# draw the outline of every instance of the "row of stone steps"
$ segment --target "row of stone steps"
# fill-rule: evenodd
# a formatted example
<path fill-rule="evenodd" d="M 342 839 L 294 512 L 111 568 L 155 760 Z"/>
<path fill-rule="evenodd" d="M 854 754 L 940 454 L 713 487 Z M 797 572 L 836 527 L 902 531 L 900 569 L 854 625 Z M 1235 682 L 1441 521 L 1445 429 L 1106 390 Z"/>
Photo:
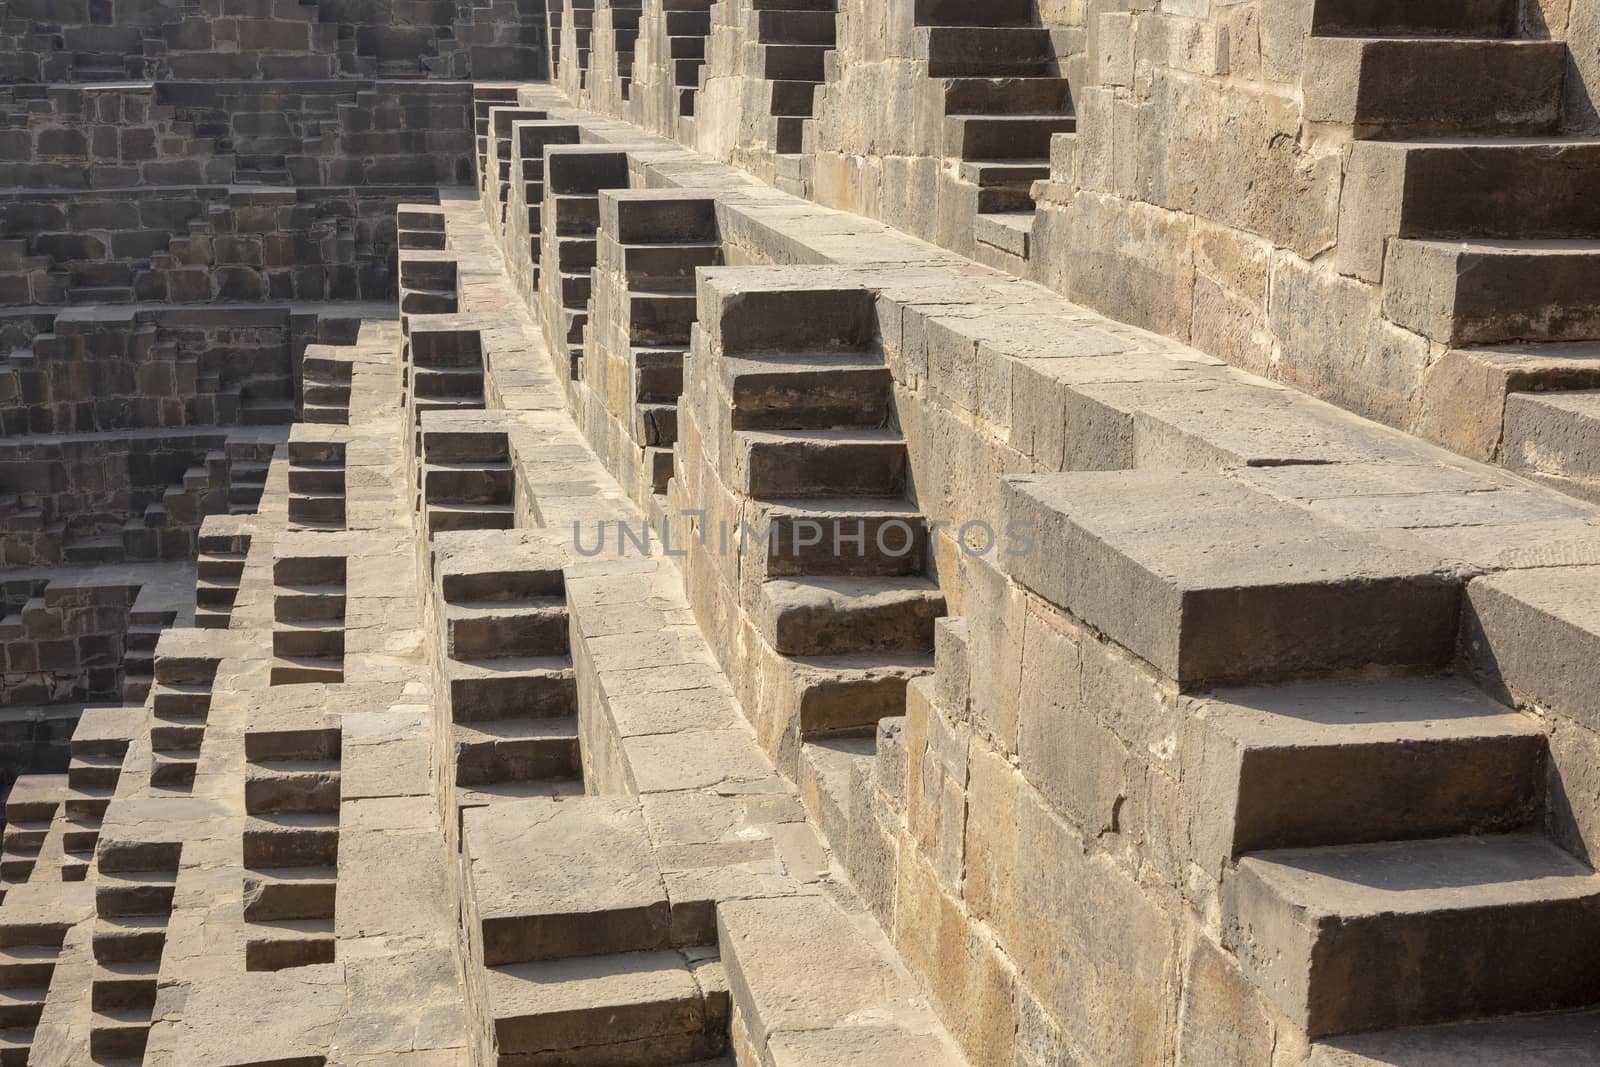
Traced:
<path fill-rule="evenodd" d="M 341 727 L 321 710 L 275 709 L 259 710 L 245 726 L 245 869 L 242 876 L 245 924 L 245 967 L 253 971 L 271 971 L 334 961 L 336 949 L 334 922 L 337 893 L 337 855 L 340 814 Z"/>
<path fill-rule="evenodd" d="M 600 366 L 623 374 L 632 394 L 631 417 L 624 428 L 641 458 L 650 493 L 665 494 L 673 469 L 672 447 L 677 439 L 677 398 L 681 391 L 683 359 L 688 352 L 695 312 L 695 270 L 723 263 L 713 200 L 700 196 L 653 192 L 631 197 L 619 190 L 601 197 L 601 223 L 597 236 L 592 315 L 611 326 L 607 334 L 589 339 Z"/>
<path fill-rule="evenodd" d="M 531 795 L 560 795 L 581 790 L 581 768 L 567 618 L 561 568 L 510 530 L 440 531 L 433 539 L 436 627 L 441 655 L 442 689 L 449 697 L 449 718 L 442 725 L 440 777 L 454 830 L 469 810 Z"/>
<path fill-rule="evenodd" d="M 343 680 L 346 595 L 346 558 L 341 555 L 285 555 L 273 559 L 273 645 L 272 686 L 317 683 L 337 683 Z"/>
<path fill-rule="evenodd" d="M 336 530 L 344 528 L 346 521 L 345 442 L 326 430 L 319 431 L 306 427 L 295 429 L 288 446 L 288 517 L 292 526 L 301 529 Z"/>
<path fill-rule="evenodd" d="M 1501 0 L 1461 6 L 1413 5 L 1402 10 L 1328 1 L 1316 5 L 1303 82 L 1309 118 L 1346 127 L 1359 139 L 1350 156 L 1349 182 L 1359 195 L 1341 221 L 1338 255 L 1343 270 L 1382 284 L 1384 317 L 1434 342 L 1454 348 L 1437 375 L 1442 395 L 1425 416 L 1425 432 L 1476 458 L 1492 459 L 1588 499 L 1600 498 L 1600 456 L 1593 449 L 1600 403 L 1595 392 L 1562 393 L 1596 388 L 1594 353 L 1580 343 L 1600 338 L 1600 310 L 1591 281 L 1600 265 L 1600 143 L 1587 136 L 1562 135 L 1559 125 L 1567 45 L 1561 41 L 1518 39 L 1517 5 Z M 1465 392 L 1487 388 L 1489 404 Z M 1354 78 L 1374 88 L 1353 94 Z"/>

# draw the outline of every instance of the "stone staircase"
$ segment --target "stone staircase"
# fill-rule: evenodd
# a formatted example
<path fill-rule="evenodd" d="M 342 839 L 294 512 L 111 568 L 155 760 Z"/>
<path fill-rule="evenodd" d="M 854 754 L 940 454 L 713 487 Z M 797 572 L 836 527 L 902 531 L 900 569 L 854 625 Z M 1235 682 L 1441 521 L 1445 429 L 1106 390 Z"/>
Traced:
<path fill-rule="evenodd" d="M 289 685 L 342 682 L 344 675 L 346 587 L 346 558 L 342 555 L 280 555 L 273 562 L 273 615 L 271 685 Z"/>
<path fill-rule="evenodd" d="M 563 796 L 582 791 L 574 680 L 561 569 L 542 549 L 509 530 L 441 531 L 431 541 L 435 577 L 434 626 L 440 647 L 438 688 L 448 696 L 449 714 L 440 721 L 438 778 L 454 835 L 472 810 L 512 803 L 519 798 Z"/>
<path fill-rule="evenodd" d="M 0 1020 L 0 1058 L 12 1064 L 27 1064 L 49 988 L 53 983 L 64 941 L 71 929 L 94 913 L 93 889 L 87 885 L 38 884 L 11 890 L 0 913 Z"/>
<path fill-rule="evenodd" d="M 511 153 L 511 186 L 501 231 L 505 248 L 526 249 L 526 255 L 519 255 L 510 267 L 524 300 L 531 303 L 537 300 L 540 287 L 540 265 L 543 248 L 543 204 L 545 193 L 545 172 L 544 151 L 547 146 L 578 144 L 580 128 L 573 124 L 556 121 L 518 121 L 513 124 L 514 143 L 506 146 Z"/>
<path fill-rule="evenodd" d="M 202 523 L 197 540 L 197 563 L 195 627 L 227 629 L 233 607 L 238 595 L 240 582 L 251 540 L 250 531 L 233 517 L 210 516 Z"/>
<path fill-rule="evenodd" d="M 307 346 L 302 358 L 302 381 L 301 408 L 302 420 L 306 422 L 340 425 L 347 423 L 351 379 L 353 367 L 344 350 L 347 346 L 313 344 Z"/>
<path fill-rule="evenodd" d="M 1600 340 L 1600 308 L 1592 282 L 1600 241 L 1600 141 L 1561 130 L 1562 91 L 1568 65 L 1566 42 L 1519 38 L 1516 5 L 1497 1 L 1457 9 L 1440 4 L 1395 11 L 1318 3 L 1303 76 L 1308 118 L 1351 130 L 1350 178 L 1337 253 L 1342 271 L 1382 285 L 1384 317 L 1448 350 L 1429 371 L 1421 432 L 1475 458 L 1491 460 L 1577 496 L 1600 500 L 1600 454 L 1594 451 L 1600 369 L 1594 341 Z"/>
<path fill-rule="evenodd" d="M 491 135 L 490 108 L 498 106 L 516 106 L 518 93 L 516 87 L 494 86 L 473 86 L 473 107 L 475 142 L 479 188 L 480 194 L 486 190 L 493 171 L 489 164 Z M 552 7 L 552 18 L 556 13 Z"/>
<path fill-rule="evenodd" d="M 68 785 L 67 776 L 62 774 L 23 774 L 16 778 L 5 801 L 4 831 L 0 838 L 0 903 L 11 888 L 28 882 L 33 874 L 42 848 L 59 811 Z"/>
<path fill-rule="evenodd" d="M 182 843 L 142 837 L 123 838 L 109 833 L 103 835 L 95 854 L 93 953 L 95 962 L 90 983 L 90 1052 L 99 1061 L 143 1058 L 155 1008 L 160 964 L 166 943 Z"/>
<path fill-rule="evenodd" d="M 158 643 L 156 658 L 156 678 L 149 701 L 150 785 L 157 789 L 184 792 L 193 790 L 205 733 L 206 720 L 219 660 L 202 649 L 189 649 L 181 644 L 186 630 L 169 628 Z"/>
<path fill-rule="evenodd" d="M 468 996 L 476 1008 L 475 1045 L 482 1062 L 511 1062 L 537 1052 L 575 1064 L 629 1063 L 649 1067 L 706 1063 L 726 1051 L 730 1003 L 727 983 L 704 915 L 697 924 L 672 909 L 637 800 L 629 797 L 535 798 L 474 808 L 464 813 L 461 835 Z"/>
<path fill-rule="evenodd" d="M 428 539 L 446 531 L 505 530 L 515 526 L 514 477 L 506 434 L 468 413 L 441 412 L 421 415 L 416 504 L 422 520 L 420 524 Z"/>
<path fill-rule="evenodd" d="M 557 361 L 556 371 L 571 380 L 579 379 L 589 314 L 592 274 L 597 254 L 600 190 L 629 186 L 626 154 L 609 147 L 584 145 L 550 145 L 545 148 L 545 182 L 540 233 L 539 305 L 547 311 L 541 319 L 551 358 Z"/>
<path fill-rule="evenodd" d="M 1034 210 L 1033 183 L 1049 179 L 1052 137 L 1075 130 L 1070 87 L 1057 62 L 1049 31 L 1035 24 L 1034 4 L 1024 0 L 917 0 L 911 3 L 917 55 L 942 96 L 944 157 L 955 162 L 962 185 L 974 187 L 974 239 L 1026 262 Z"/>
<path fill-rule="evenodd" d="M 274 971 L 334 961 L 335 953 L 334 923 L 337 893 L 337 853 L 340 821 L 341 728 L 320 709 L 273 709 L 261 709 L 246 725 L 244 790 L 246 818 L 244 833 L 245 870 L 242 877 L 245 929 L 245 968 L 252 971 Z"/>
<path fill-rule="evenodd" d="M 700 274 L 700 316 L 692 362 L 703 368 L 680 401 L 680 457 L 687 468 L 673 497 L 677 514 L 705 506 L 709 528 L 729 526 L 738 542 L 736 582 L 723 595 L 734 599 L 765 660 L 785 676 L 785 697 L 771 719 L 757 724 L 757 733 L 781 767 L 793 770 L 802 740 L 818 734 L 874 732 L 879 719 L 899 714 L 907 680 L 931 669 L 935 621 L 946 609 L 937 585 L 924 576 L 928 545 L 921 513 L 908 497 L 906 444 L 893 423 L 890 373 L 877 351 L 874 296 L 863 288 L 795 288 L 787 278 L 726 268 Z"/>
<path fill-rule="evenodd" d="M 666 492 L 673 468 L 672 448 L 677 439 L 677 404 L 696 311 L 695 278 L 697 268 L 722 265 L 722 246 L 718 235 L 714 200 L 693 193 L 679 194 L 664 191 L 607 190 L 600 193 L 600 225 L 597 237 L 597 263 L 593 272 L 591 317 L 604 326 L 589 333 L 584 368 L 595 396 L 611 397 L 610 381 L 617 380 L 627 399 L 621 411 L 613 413 L 632 448 L 632 455 L 614 458 L 608 465 L 617 472 L 642 471 L 639 488 L 629 487 L 636 502 Z"/>
<path fill-rule="evenodd" d="M 547 113 L 541 110 L 509 106 L 490 106 L 488 116 L 488 151 L 485 162 L 487 181 L 497 195 L 485 200 L 485 205 L 490 214 L 491 224 L 497 233 L 504 235 L 507 225 L 507 215 L 513 181 L 513 125 L 519 122 L 538 122 L 547 119 Z"/>
<path fill-rule="evenodd" d="M 1072 559 L 1094 549 L 1102 567 L 1057 569 L 1038 554 L 1008 560 L 1013 576 L 1104 638 L 1122 644 L 1195 698 L 1186 711 L 1204 734 L 1207 811 L 1198 860 L 1222 874 L 1223 939 L 1251 980 L 1290 1020 L 1313 1038 L 1592 1005 L 1600 995 L 1593 960 L 1567 947 L 1600 921 L 1600 877 L 1546 835 L 1546 740 L 1533 721 L 1488 698 L 1470 683 L 1449 676 L 1275 683 L 1356 668 L 1437 671 L 1453 659 L 1461 587 L 1424 553 L 1396 549 L 1327 523 L 1217 475 L 1153 471 L 1023 477 L 1008 480 L 1008 514 L 1063 533 Z M 1133 498 L 1181 506 L 1193 521 L 1183 546 L 1166 540 Z M 1274 614 L 1267 601 L 1284 595 L 1318 610 Z M 1149 589 L 1148 607 L 1130 610 L 1128 589 Z M 1314 573 L 1301 565 L 1307 550 L 1324 562 Z M 1273 617 L 1270 633 L 1242 620 Z"/>
<path fill-rule="evenodd" d="M 346 499 L 345 442 L 329 427 L 298 426 L 292 430 L 288 448 L 288 517 L 292 526 L 301 529 L 336 530 L 344 528 L 346 523 Z"/>
<path fill-rule="evenodd" d="M 710 14 L 714 0 L 646 0 L 641 18 L 633 80 L 628 96 L 629 112 L 642 125 L 658 133 L 693 143 L 692 127 L 710 30 Z"/>
<path fill-rule="evenodd" d="M 793 155 L 802 152 L 804 121 L 813 115 L 814 93 L 825 82 L 825 59 L 835 42 L 836 0 L 748 0 L 748 5 L 728 5 L 728 9 L 744 20 L 746 70 L 770 85 L 768 104 L 773 121 L 772 151 L 779 155 Z"/>

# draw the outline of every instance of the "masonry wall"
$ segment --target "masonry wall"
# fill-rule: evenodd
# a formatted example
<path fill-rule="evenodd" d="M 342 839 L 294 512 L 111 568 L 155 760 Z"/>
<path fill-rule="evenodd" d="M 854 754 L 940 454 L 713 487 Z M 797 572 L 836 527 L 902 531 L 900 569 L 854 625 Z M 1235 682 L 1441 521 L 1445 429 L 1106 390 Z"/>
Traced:
<path fill-rule="evenodd" d="M 363 76 L 470 78 L 543 77 L 546 58 L 543 0 L 495 0 L 468 4 L 447 0 L 115 0 L 14 0 L 0 45 L 0 80 L 57 82 L 137 80 L 143 78 L 212 79 L 287 79 Z"/>

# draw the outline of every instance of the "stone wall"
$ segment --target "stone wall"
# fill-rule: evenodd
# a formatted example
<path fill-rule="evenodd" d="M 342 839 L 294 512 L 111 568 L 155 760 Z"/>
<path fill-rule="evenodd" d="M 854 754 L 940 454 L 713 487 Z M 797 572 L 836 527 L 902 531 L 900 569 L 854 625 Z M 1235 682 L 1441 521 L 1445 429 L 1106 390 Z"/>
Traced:
<path fill-rule="evenodd" d="M 435 196 L 431 188 L 314 186 L 279 190 L 168 186 L 157 189 L 83 192 L 0 192 L 0 305 L 169 301 L 174 303 L 255 302 L 266 300 L 377 300 L 394 295 L 395 205 Z"/>
<path fill-rule="evenodd" d="M 651 126 L 797 194 L 878 219 L 1272 379 L 1465 452 L 1579 482 L 1548 459 L 1500 442 L 1506 392 L 1555 388 L 1588 365 L 1583 353 L 1536 351 L 1544 369 L 1506 385 L 1513 357 L 1468 346 L 1562 343 L 1600 338 L 1591 302 L 1570 279 L 1585 270 L 1581 249 L 1509 251 L 1492 242 L 1592 237 L 1594 225 L 1579 205 L 1594 202 L 1593 95 L 1600 60 L 1592 11 L 1566 0 L 1390 14 L 1329 2 L 1209 4 L 993 3 L 840 2 L 833 23 L 836 38 L 811 103 L 779 98 L 802 84 L 772 74 L 773 50 L 822 32 L 786 11 L 755 12 L 731 0 L 716 4 L 694 123 Z M 1493 263 L 1507 280 L 1492 287 L 1457 281 L 1468 263 Z M 608 92 L 567 87 L 575 101 L 630 118 Z M 784 116 L 806 115 L 803 139 L 784 143 Z M 1460 256 L 1434 241 L 1467 241 Z M 1487 146 L 1429 142 L 1487 138 Z M 1355 85 L 1407 87 L 1390 95 Z"/>
<path fill-rule="evenodd" d="M 491 0 L 485 3 L 460 3 L 450 0 L 160 0 L 12 0 L 0 46 L 0 80 L 30 82 L 114 81 L 146 79 L 300 79 L 337 77 L 542 78 L 546 64 L 544 3 L 540 0 Z"/>

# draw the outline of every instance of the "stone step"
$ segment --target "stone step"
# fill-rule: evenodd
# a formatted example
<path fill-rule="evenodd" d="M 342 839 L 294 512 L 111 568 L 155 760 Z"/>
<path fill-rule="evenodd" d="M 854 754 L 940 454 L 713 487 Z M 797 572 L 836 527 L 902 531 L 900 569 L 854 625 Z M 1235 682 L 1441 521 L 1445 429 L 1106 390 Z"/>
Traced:
<path fill-rule="evenodd" d="M 150 782 L 153 787 L 165 789 L 184 790 L 192 789 L 197 772 L 198 750 L 175 750 L 153 754 L 151 766 Z"/>
<path fill-rule="evenodd" d="M 678 35 L 667 37 L 668 58 L 675 60 L 691 59 L 696 60 L 703 60 L 705 56 L 705 37 L 696 35 Z"/>
<path fill-rule="evenodd" d="M 1389 0 L 1320 0 L 1313 7 L 1312 35 L 1319 36 L 1396 37 L 1426 36 L 1495 37 L 1510 36 L 1514 29 L 1518 7 L 1514 0 L 1464 0 L 1447 3 L 1426 1 L 1395 4 Z"/>
<path fill-rule="evenodd" d="M 335 620 L 344 618 L 346 607 L 346 594 L 343 584 L 299 584 L 279 583 L 274 586 L 273 597 L 274 617 L 278 621 Z"/>
<path fill-rule="evenodd" d="M 1600 936 L 1600 876 L 1541 836 L 1517 834 L 1262 852 L 1244 856 L 1224 887 L 1224 929 L 1245 971 L 1289 1019 L 1314 1037 L 1593 1004 L 1600 968 L 1587 946 Z"/>
<path fill-rule="evenodd" d="M 1453 653 L 1460 601 L 1459 580 L 1437 558 L 1334 523 L 1312 512 L 1216 474 L 1163 471 L 1132 471 L 1013 476 L 1004 479 L 1004 529 L 1021 522 L 1052 550 L 1001 552 L 1001 564 L 1016 580 L 1130 650 L 1181 686 L 1272 680 L 1374 666 L 1443 667 Z"/>
<path fill-rule="evenodd" d="M 821 830 L 835 855 L 843 857 L 849 845 L 853 778 L 858 773 L 870 774 L 876 758 L 876 738 L 872 736 L 834 737 L 802 743 L 797 781 L 802 799 L 811 818 Z"/>
<path fill-rule="evenodd" d="M 337 814 L 340 800 L 340 764 L 337 760 L 317 759 L 247 762 L 244 787 L 245 811 L 251 815 L 294 814 Z"/>
<path fill-rule="evenodd" d="M 0 1028 L 0 1067 L 25 1067 L 29 1059 L 34 1036 L 34 1028 Z"/>
<path fill-rule="evenodd" d="M 757 57 L 754 66 L 760 78 L 770 81 L 821 83 L 824 79 L 824 57 L 830 46 L 813 44 L 762 43 L 746 45 Z"/>
<path fill-rule="evenodd" d="M 814 1053 L 823 1063 L 832 1058 L 831 1041 L 807 1041 L 807 1033 L 827 1034 L 859 1030 L 863 1019 L 873 1019 L 872 1030 L 846 1045 L 845 1062 L 953 1067 L 967 1063 L 926 1005 L 916 980 L 907 972 L 869 914 L 850 914 L 823 894 L 722 902 L 717 906 L 718 941 L 735 1012 L 758 1043 L 753 1055 L 761 1062 L 802 1062 Z M 780 1034 L 793 1056 L 780 1054 L 777 1039 Z"/>
<path fill-rule="evenodd" d="M 246 552 L 224 552 L 208 551 L 203 550 L 197 561 L 197 573 L 199 577 L 210 579 L 231 579 L 236 583 L 244 568 L 247 556 Z M 237 583 L 232 587 L 237 590 Z"/>
<path fill-rule="evenodd" d="M 1376 207 L 1374 237 L 1449 237 L 1505 239 L 1600 238 L 1600 139 L 1465 138 L 1391 142 L 1366 142 L 1355 147 L 1351 162 L 1352 179 L 1363 189 L 1365 202 Z"/>
<path fill-rule="evenodd" d="M 1070 116 L 1046 114 L 1009 114 L 1005 115 L 948 115 L 944 121 L 944 150 L 946 155 L 968 160 L 1035 160 L 1049 157 L 1051 139 L 1055 134 L 1074 132 L 1077 121 Z"/>
<path fill-rule="evenodd" d="M 346 557 L 337 555 L 290 555 L 275 558 L 273 562 L 273 578 L 279 596 L 303 590 L 304 595 L 312 596 L 318 595 L 344 597 L 343 585 L 346 573 Z"/>
<path fill-rule="evenodd" d="M 337 886 L 337 870 L 330 866 L 296 868 L 247 869 L 243 876 L 244 919 L 249 922 L 302 919 L 330 919 L 335 913 Z"/>
<path fill-rule="evenodd" d="M 720 362 L 723 387 L 730 399 L 732 424 L 735 429 L 750 430 L 823 429 L 841 427 L 881 427 L 888 421 L 894 381 L 888 368 L 877 356 L 827 355 L 807 357 L 746 359 L 725 356 Z"/>
<path fill-rule="evenodd" d="M 171 721 L 195 721 L 204 722 L 209 712 L 211 689 L 210 685 L 159 683 L 153 689 L 152 710 L 157 719 Z"/>
<path fill-rule="evenodd" d="M 425 325 L 414 321 L 408 335 L 413 360 L 416 365 L 435 368 L 452 367 L 481 367 L 483 362 L 480 333 L 477 329 L 459 326 L 442 326 L 432 322 Z"/>
<path fill-rule="evenodd" d="M 1050 167 L 1048 157 L 1039 159 L 963 161 L 958 172 L 961 178 L 984 189 L 1015 187 L 1025 190 L 1034 182 L 1049 179 Z"/>
<path fill-rule="evenodd" d="M 338 624 L 329 625 L 319 620 L 275 621 L 272 632 L 272 648 L 275 656 L 291 658 L 342 659 L 345 649 L 345 632 L 343 626 Z"/>
<path fill-rule="evenodd" d="M 251 816 L 246 818 L 242 834 L 244 866 L 253 869 L 269 869 L 337 866 L 339 823 L 337 813 L 305 813 L 301 812 Z"/>
<path fill-rule="evenodd" d="M 0 1028 L 22 1028 L 35 1027 L 42 1014 L 48 990 L 44 987 L 13 987 L 0 989 Z"/>
<path fill-rule="evenodd" d="M 923 577 L 899 578 L 805 578 L 769 580 L 760 586 L 761 601 L 757 612 L 760 631 L 772 648 L 785 655 L 824 656 L 875 653 L 915 653 L 932 651 L 934 621 L 945 613 L 945 602 L 935 583 Z"/>
<path fill-rule="evenodd" d="M 424 499 L 430 504 L 510 504 L 515 494 L 515 472 L 508 462 L 491 465 L 472 461 L 456 463 L 425 462 L 421 470 Z"/>
<path fill-rule="evenodd" d="M 836 27 L 836 14 L 830 10 L 777 10 L 767 9 L 751 11 L 749 31 L 759 41 L 770 43 L 805 44 L 831 46 L 835 43 Z"/>
<path fill-rule="evenodd" d="M 150 733 L 152 751 L 159 752 L 197 751 L 204 737 L 204 723 L 185 723 L 181 724 L 152 725 Z"/>
<path fill-rule="evenodd" d="M 452 727 L 453 762 L 456 785 L 479 786 L 508 782 L 579 778 L 582 773 L 575 716 L 540 716 L 457 722 Z"/>
<path fill-rule="evenodd" d="M 1600 390 L 1565 392 L 1520 392 L 1506 396 L 1500 457 L 1506 466 L 1572 494 L 1591 500 L 1600 500 Z"/>
<path fill-rule="evenodd" d="M 60 774 L 23 774 L 16 777 L 5 800 L 5 818 L 7 823 L 33 821 L 48 822 L 58 810 L 69 787 L 68 775 Z"/>
<path fill-rule="evenodd" d="M 1552 133 L 1559 122 L 1567 53 L 1565 42 L 1530 40 L 1315 37 L 1306 40 L 1303 82 L 1305 120 L 1353 127 L 1358 137 L 1382 138 L 1484 135 L 1516 136 Z"/>
<path fill-rule="evenodd" d="M 272 662 L 269 685 L 313 684 L 315 683 L 336 684 L 344 680 L 342 659 L 277 656 Z"/>
<path fill-rule="evenodd" d="M 101 918 L 120 916 L 156 916 L 171 914 L 177 877 L 175 870 L 125 871 L 108 871 L 103 869 L 98 872 L 95 888 L 95 903 L 97 915 Z"/>
<path fill-rule="evenodd" d="M 983 27 L 1028 25 L 1034 20 L 1036 9 L 1031 0 L 911 0 L 913 23 L 919 26 L 962 26 Z"/>
<path fill-rule="evenodd" d="M 1436 1067 L 1477 1062 L 1505 1067 L 1551 1067 L 1558 1064 L 1578 1064 L 1593 1059 L 1595 1049 L 1600 1047 L 1600 1009 L 1411 1028 L 1342 1037 L 1312 1044 L 1308 1067 L 1393 1067 L 1397 1065 Z"/>
<path fill-rule="evenodd" d="M 668 948 L 674 941 L 673 916 L 641 812 L 634 798 L 589 796 L 563 799 L 529 798 L 468 810 L 463 815 L 462 848 L 466 885 L 466 906 L 474 965 L 488 967 L 555 959 Z"/>
<path fill-rule="evenodd" d="M 103 1063 L 142 1059 L 146 1048 L 151 1022 L 149 1010 L 140 1008 L 110 1008 L 91 1012 L 89 1023 L 90 1051 L 96 1062 Z"/>
<path fill-rule="evenodd" d="M 42 846 L 52 824 L 48 821 L 42 822 L 8 822 L 0 838 L 6 855 L 32 855 L 37 853 Z"/>
<path fill-rule="evenodd" d="M 336 494 L 342 497 L 345 490 L 345 468 L 343 463 L 312 463 L 291 461 L 288 471 L 288 487 L 291 494 Z"/>
<path fill-rule="evenodd" d="M 498 465 L 508 463 L 510 458 L 508 437 L 504 432 L 465 431 L 424 428 L 421 435 L 424 457 L 431 463 L 468 463 Z"/>
<path fill-rule="evenodd" d="M 64 798 L 63 805 L 64 814 L 69 818 L 101 819 L 114 794 L 114 787 L 93 786 L 95 787 L 72 787 Z"/>
<path fill-rule="evenodd" d="M 669 37 L 693 37 L 704 40 L 710 33 L 710 13 L 696 10 L 668 10 L 664 12 L 666 30 Z"/>
<path fill-rule="evenodd" d="M 239 575 L 231 576 L 208 576 L 196 578 L 196 603 L 208 607 L 231 607 L 236 600 L 239 588 Z"/>
<path fill-rule="evenodd" d="M 483 372 L 481 366 L 434 366 L 418 363 L 413 369 L 413 380 L 415 395 L 420 399 L 467 399 L 481 397 L 483 388 Z"/>
<path fill-rule="evenodd" d="M 0 948 L 0 988 L 43 988 L 48 986 L 60 953 L 59 946 L 20 945 Z"/>
<path fill-rule="evenodd" d="M 928 75 L 933 78 L 991 76 L 1044 75 L 1054 74 L 1055 58 L 1049 31 L 1035 26 L 935 26 L 922 29 L 917 34 L 915 58 L 926 62 Z"/>
<path fill-rule="evenodd" d="M 681 952 L 668 950 L 582 957 L 490 967 L 483 977 L 484 1007 L 492 1032 L 487 1045 L 507 1064 L 539 1054 L 564 1063 L 625 1063 L 639 1067 L 665 1067 L 707 1060 L 720 1054 L 726 1046 L 728 1019 L 726 990 L 707 986 L 704 970 L 692 967 Z M 594 1049 L 604 1045 L 605 1059 L 596 1058 Z"/>
<path fill-rule="evenodd" d="M 692 295 L 696 268 L 722 265 L 722 251 L 720 241 L 702 241 L 665 244 L 630 244 L 621 246 L 623 253 L 623 268 L 630 290 L 649 290 L 659 292 L 683 292 Z M 688 321 L 693 322 L 693 308 L 688 313 Z"/>
<path fill-rule="evenodd" d="M 142 961 L 158 961 L 165 944 L 168 915 L 100 916 L 95 921 L 92 938 L 93 957 L 101 964 Z"/>
<path fill-rule="evenodd" d="M 565 657 L 510 657 L 473 661 L 447 659 L 444 664 L 450 690 L 451 714 L 456 723 L 489 721 L 530 716 L 563 716 L 571 714 L 575 708 L 576 686 L 572 665 Z"/>
<path fill-rule="evenodd" d="M 444 531 L 511 529 L 517 524 L 512 504 L 432 504 L 427 506 L 429 530 L 432 534 Z"/>
<path fill-rule="evenodd" d="M 629 344 L 637 346 L 656 347 L 680 345 L 688 341 L 691 327 L 696 318 L 697 302 L 694 292 L 654 292 L 629 289 L 627 300 L 627 323 Z"/>
<path fill-rule="evenodd" d="M 1600 273 L 1600 241 L 1500 241 L 1392 240 L 1385 265 L 1384 313 L 1392 322 L 1446 344 L 1477 344 L 1507 341 L 1567 341 L 1600 337 L 1600 289 L 1593 281 Z"/>
<path fill-rule="evenodd" d="M 471 661 L 508 657 L 547 656 L 565 655 L 570 648 L 565 600 L 553 597 L 538 597 L 520 601 L 493 600 L 449 603 L 445 606 L 446 654 L 454 659 Z"/>
<path fill-rule="evenodd" d="M 898 498 L 903 490 L 907 457 L 904 443 L 897 432 L 887 429 L 832 430 L 736 431 L 734 469 L 731 482 L 747 495 L 764 501 L 795 498 L 864 496 Z"/>
<path fill-rule="evenodd" d="M 683 362 L 688 347 L 669 346 L 665 347 L 635 347 L 630 350 L 630 360 L 634 368 L 634 398 L 636 402 L 655 403 L 674 403 L 681 394 L 683 385 Z"/>
<path fill-rule="evenodd" d="M 292 493 L 287 499 L 287 511 L 289 520 L 297 524 L 309 526 L 342 527 L 346 519 L 345 495 L 342 489 L 334 492 L 304 492 Z"/>
<path fill-rule="evenodd" d="M 945 115 L 996 115 L 1009 114 L 1032 115 L 1069 115 L 1072 111 L 1072 94 L 1067 78 L 1048 75 L 1028 77 L 978 77 L 945 79 L 943 87 Z"/>
<path fill-rule="evenodd" d="M 72 756 L 69 764 L 68 785 L 73 790 L 94 789 L 113 789 L 120 777 L 124 757 L 117 755 L 87 753 Z"/>
<path fill-rule="evenodd" d="M 309 919 L 282 919 L 269 922 L 250 922 L 245 928 L 245 967 L 247 971 L 274 971 L 294 967 L 333 962 L 336 954 L 334 923 L 330 917 Z"/>
<path fill-rule="evenodd" d="M 133 961 L 96 965 L 91 980 L 91 1006 L 94 1011 L 125 1009 L 141 1009 L 147 1013 L 154 1007 L 159 969 L 159 961 Z"/>
<path fill-rule="evenodd" d="M 1514 831 L 1533 825 L 1542 817 L 1547 757 L 1545 738 L 1535 721 L 1492 700 L 1468 681 L 1452 678 L 1399 679 L 1221 691 L 1196 703 L 1189 716 L 1204 740 L 1200 793 L 1209 801 L 1194 821 L 1197 851 L 1221 865 L 1244 853 L 1261 850 Z"/>

